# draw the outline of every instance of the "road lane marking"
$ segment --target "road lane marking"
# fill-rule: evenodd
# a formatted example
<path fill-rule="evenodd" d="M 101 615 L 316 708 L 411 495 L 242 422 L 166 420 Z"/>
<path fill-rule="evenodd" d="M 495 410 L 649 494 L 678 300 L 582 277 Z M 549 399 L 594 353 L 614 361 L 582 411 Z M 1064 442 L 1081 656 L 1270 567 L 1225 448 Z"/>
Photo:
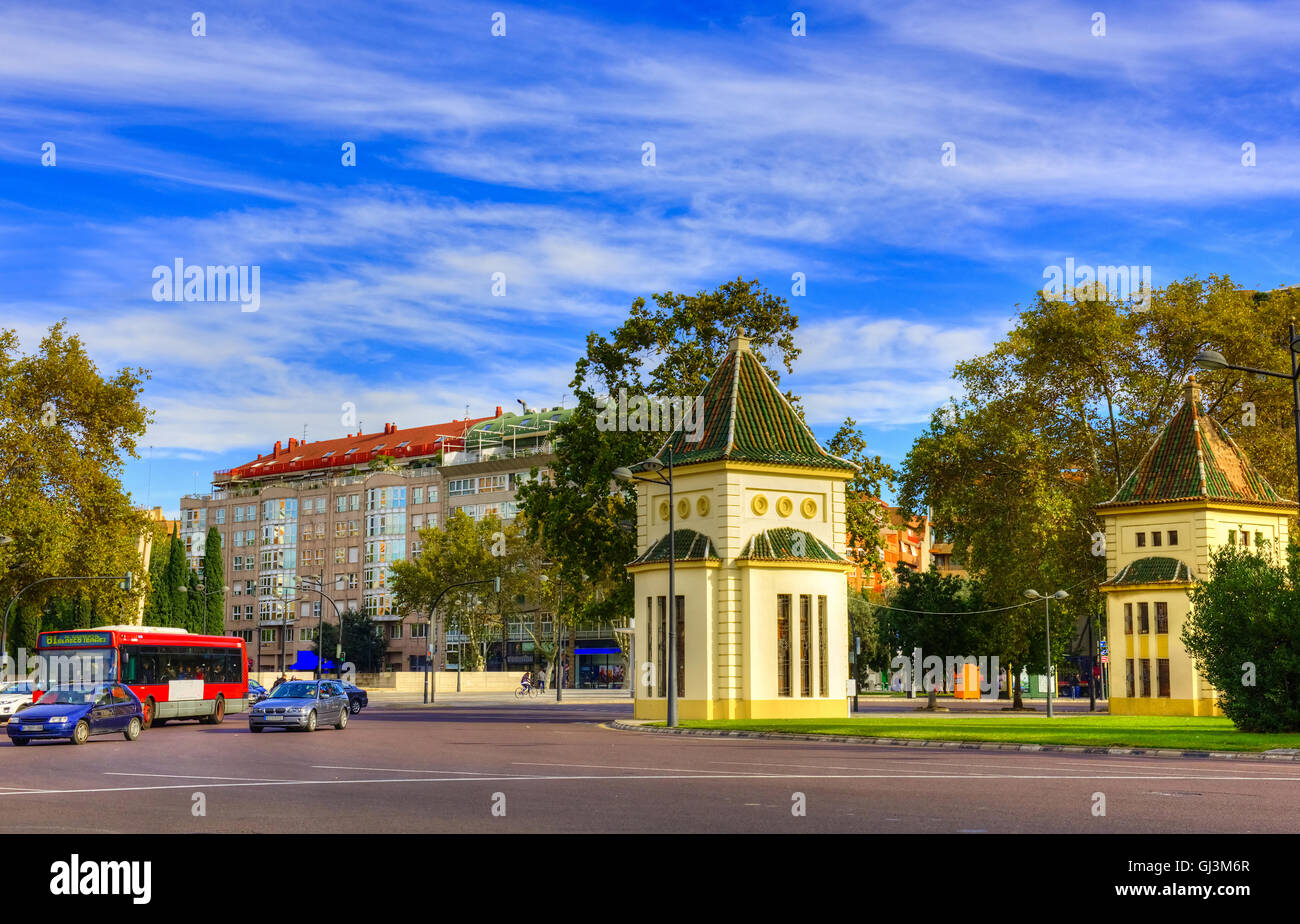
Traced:
<path fill-rule="evenodd" d="M 527 766 L 542 766 L 580 768 L 603 769 L 645 770 L 647 771 L 710 774 L 715 775 L 723 771 L 703 770 L 681 768 L 643 767 L 638 766 L 602 765 L 539 762 L 512 762 L 512 765 Z M 750 775 L 761 775 L 759 774 L 746 774 Z"/>
<path fill-rule="evenodd" d="M 496 782 L 597 782 L 648 781 L 706 782 L 717 780 L 794 780 L 807 781 L 830 780 L 902 780 L 937 781 L 1041 780 L 1056 782 L 1110 780 L 1191 780 L 1204 782 L 1206 778 L 1188 774 L 1170 774 L 1154 777 L 1143 775 L 1103 774 L 1059 776 L 1038 774 L 1008 774 L 993 776 L 974 774 L 952 774 L 940 777 L 915 775 L 907 773 L 829 774 L 739 774 L 730 773 L 703 776 L 659 775 L 651 774 L 463 777 L 447 778 L 385 778 L 350 780 L 312 780 L 212 782 L 208 788 L 255 788 L 279 786 L 314 786 L 417 783 Z M 113 792 L 137 792 L 192 789 L 192 784 L 0 792 L 0 800 L 10 796 L 42 794 L 91 794 Z M 1233 778 L 1213 777 L 1213 781 L 1272 782 L 1300 782 L 1294 777 L 1247 777 Z"/>
<path fill-rule="evenodd" d="M 358 770 L 384 772 L 398 772 L 468 774 L 487 776 L 492 775 L 486 772 L 459 770 L 420 769 L 406 768 L 389 768 L 367 767 L 324 765 L 310 765 L 314 769 L 333 769 Z"/>
<path fill-rule="evenodd" d="M 293 782 L 284 778 L 253 778 L 191 775 L 183 774 L 171 774 L 136 772 L 125 772 L 105 771 L 105 775 L 135 776 L 180 779 L 251 782 Z"/>

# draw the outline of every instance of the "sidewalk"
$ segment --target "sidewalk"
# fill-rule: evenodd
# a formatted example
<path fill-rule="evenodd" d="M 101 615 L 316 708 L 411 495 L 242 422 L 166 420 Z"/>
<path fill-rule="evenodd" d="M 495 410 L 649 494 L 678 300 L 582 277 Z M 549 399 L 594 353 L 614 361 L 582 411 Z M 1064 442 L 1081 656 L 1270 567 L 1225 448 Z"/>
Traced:
<path fill-rule="evenodd" d="M 526 705 L 532 707 L 563 707 L 567 705 L 632 705 L 633 700 L 628 690 L 590 689 L 564 689 L 562 702 L 557 703 L 554 690 L 549 689 L 539 696 L 516 699 L 513 692 L 438 692 L 433 705 L 441 706 Z M 404 707 L 425 707 L 423 692 L 401 692 L 378 690 L 369 690 L 368 694 L 371 706 Z"/>
<path fill-rule="evenodd" d="M 1017 713 L 1011 711 L 1012 699 L 999 699 L 959 700 L 952 697 L 939 696 L 936 705 L 947 708 L 949 715 L 1046 715 L 1046 698 L 1023 698 L 1025 712 Z M 918 694 L 914 699 L 894 696 L 859 695 L 857 715 L 902 715 L 933 714 L 924 709 L 929 699 L 925 695 Z M 1089 700 L 1084 697 L 1079 699 L 1069 698 L 1053 698 L 1053 712 L 1057 715 L 1089 714 Z M 1108 714 L 1108 700 L 1098 699 L 1093 714 Z"/>

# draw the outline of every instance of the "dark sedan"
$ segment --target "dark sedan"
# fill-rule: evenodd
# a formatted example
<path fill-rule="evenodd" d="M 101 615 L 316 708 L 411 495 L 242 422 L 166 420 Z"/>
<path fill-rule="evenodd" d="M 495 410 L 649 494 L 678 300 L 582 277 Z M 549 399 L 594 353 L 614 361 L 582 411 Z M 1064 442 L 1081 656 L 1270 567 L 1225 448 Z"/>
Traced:
<path fill-rule="evenodd" d="M 37 702 L 14 717 L 6 727 L 7 734 L 15 745 L 26 745 L 34 740 L 65 739 L 77 745 L 85 743 L 93 735 L 121 733 L 129 741 L 137 741 L 143 726 L 143 711 L 140 701 L 128 688 L 120 684 L 102 684 L 86 689 L 71 687 L 50 689 Z"/>
<path fill-rule="evenodd" d="M 365 690 L 358 687 L 352 684 L 345 682 L 341 684 L 349 699 L 349 709 L 352 715 L 358 714 L 364 707 L 368 706 L 368 695 Z"/>
<path fill-rule="evenodd" d="M 249 713 L 250 732 L 260 732 L 267 727 L 293 728 L 306 731 L 315 731 L 320 724 L 332 724 L 337 729 L 345 729 L 349 715 L 349 700 L 341 685 L 335 681 L 288 681 L 276 688 L 269 697 L 253 706 Z"/>
<path fill-rule="evenodd" d="M 256 680 L 250 678 L 248 681 L 248 690 L 247 703 L 250 708 L 257 703 L 265 699 L 269 696 L 268 690 Z"/>

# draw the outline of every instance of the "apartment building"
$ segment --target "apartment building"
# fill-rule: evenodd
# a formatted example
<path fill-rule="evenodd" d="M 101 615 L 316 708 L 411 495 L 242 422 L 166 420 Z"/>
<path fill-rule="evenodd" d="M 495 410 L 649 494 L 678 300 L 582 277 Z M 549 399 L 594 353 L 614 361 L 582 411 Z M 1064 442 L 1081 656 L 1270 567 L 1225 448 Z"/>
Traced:
<path fill-rule="evenodd" d="M 494 416 L 402 429 L 389 422 L 380 432 L 306 443 L 292 438 L 246 464 L 214 473 L 211 494 L 184 496 L 181 501 L 181 533 L 191 567 L 201 570 L 207 530 L 215 526 L 223 540 L 226 633 L 244 637 L 258 670 L 281 670 L 294 663 L 299 650 L 311 650 L 322 622 L 337 619 L 334 609 L 364 611 L 383 626 L 388 642 L 386 662 L 390 670 L 422 670 L 428 655 L 427 620 L 398 613 L 390 593 L 391 564 L 420 554 L 419 529 L 438 526 L 458 507 L 476 519 L 494 513 L 507 521 L 516 515 L 515 491 L 535 465 L 544 468 L 553 456 L 552 428 L 573 411 L 556 408 L 507 415 L 497 406 Z M 459 638 L 444 635 L 438 646 L 437 669 L 446 668 L 449 647 L 454 661 Z M 305 589 L 304 578 L 321 582 L 326 598 Z"/>
<path fill-rule="evenodd" d="M 874 593 L 882 593 L 895 579 L 896 569 L 900 564 L 915 571 L 928 571 L 932 566 L 933 531 L 928 516 L 915 517 L 905 521 L 900 508 L 886 505 L 881 502 L 884 514 L 884 525 L 880 533 L 881 551 L 884 567 L 879 571 L 871 571 L 863 563 L 855 563 L 848 572 L 849 587 L 855 591 L 867 590 Z M 861 549 L 861 540 L 851 536 L 847 545 L 851 551 Z"/>

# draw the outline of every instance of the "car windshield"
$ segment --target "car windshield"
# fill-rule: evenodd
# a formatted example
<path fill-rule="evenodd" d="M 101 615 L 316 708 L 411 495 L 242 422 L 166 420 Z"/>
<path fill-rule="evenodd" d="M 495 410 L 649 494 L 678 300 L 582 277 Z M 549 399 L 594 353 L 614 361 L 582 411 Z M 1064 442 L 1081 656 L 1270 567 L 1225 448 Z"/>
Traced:
<path fill-rule="evenodd" d="M 91 689 L 92 690 L 62 688 L 49 690 L 39 699 L 38 704 L 43 705 L 88 705 L 93 703 L 102 691 Z"/>
<path fill-rule="evenodd" d="M 29 682 L 15 682 L 1 685 L 0 686 L 0 695 L 30 695 L 34 692 L 35 688 L 33 684 Z"/>
<path fill-rule="evenodd" d="M 301 682 L 288 682 L 281 685 L 271 694 L 273 698 L 316 698 L 317 683 Z"/>

